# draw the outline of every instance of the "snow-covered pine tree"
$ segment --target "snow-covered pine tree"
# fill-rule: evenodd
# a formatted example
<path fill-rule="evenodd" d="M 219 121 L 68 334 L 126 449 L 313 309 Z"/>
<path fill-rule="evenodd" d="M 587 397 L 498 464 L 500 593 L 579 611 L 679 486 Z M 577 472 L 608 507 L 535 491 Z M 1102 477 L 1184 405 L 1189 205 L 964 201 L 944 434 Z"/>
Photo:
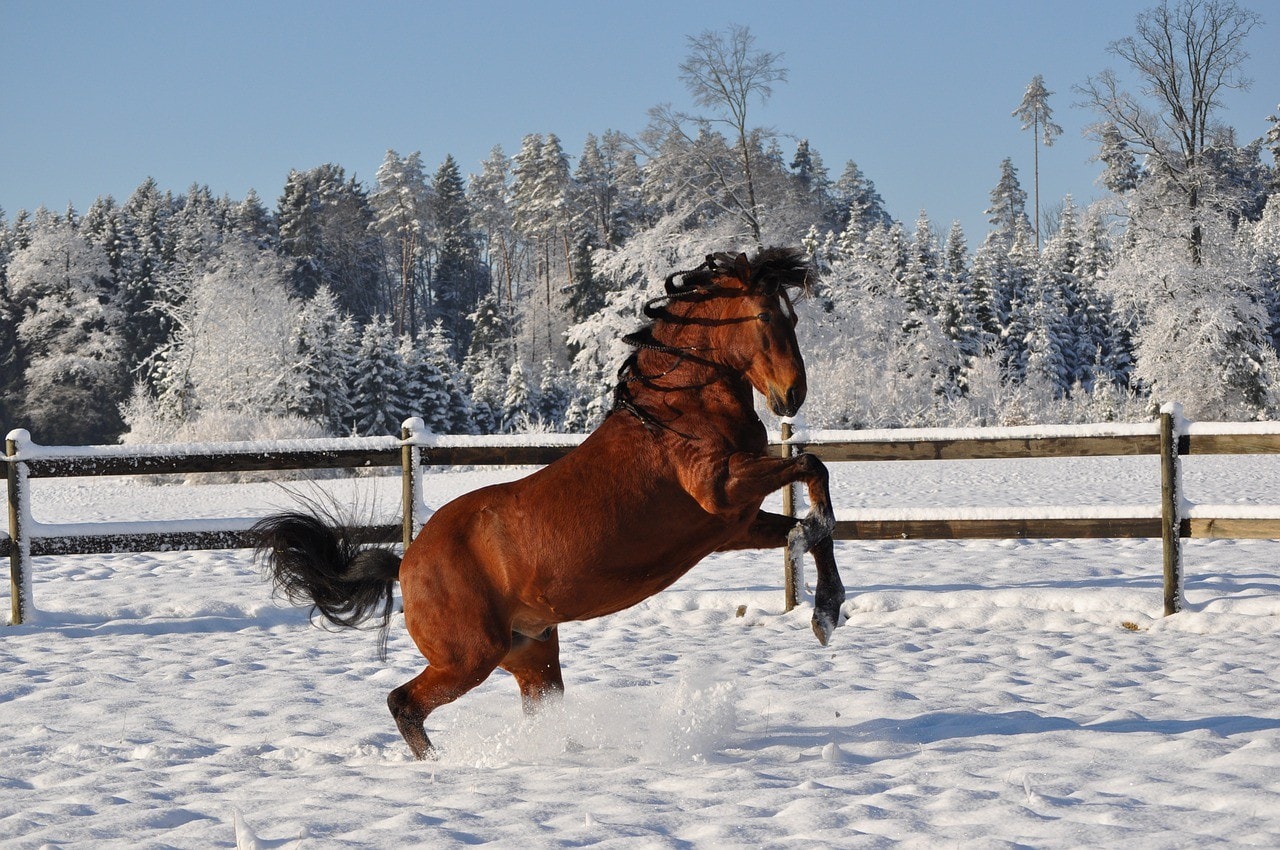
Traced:
<path fill-rule="evenodd" d="M 234 207 L 232 213 L 232 229 L 235 234 L 259 248 L 275 247 L 276 242 L 275 225 L 270 212 L 265 206 L 257 192 L 251 188 L 247 193 L 244 200 Z"/>
<path fill-rule="evenodd" d="M 517 260 L 516 255 L 517 247 L 510 201 L 510 164 L 501 147 L 496 145 L 482 165 L 480 175 L 472 175 L 468 182 L 467 193 L 473 224 L 476 228 L 481 259 L 489 271 L 493 287 L 492 294 L 501 302 L 511 302 L 514 297 L 514 282 Z"/>
<path fill-rule="evenodd" d="M 512 345 L 509 321 L 496 297 L 491 294 L 481 301 L 471 319 L 473 331 L 469 348 L 462 365 L 462 370 L 469 388 L 474 425 L 480 434 L 497 433 L 501 426 L 507 371 L 512 358 Z"/>
<path fill-rule="evenodd" d="M 883 200 L 872 182 L 853 160 L 849 160 L 833 189 L 833 197 L 838 218 L 833 229 L 840 230 L 852 229 L 858 238 L 862 238 L 878 225 L 889 227 L 894 221 L 887 211 Z"/>
<path fill-rule="evenodd" d="M 398 349 L 404 372 L 404 380 L 401 388 L 406 408 L 401 413 L 401 421 L 411 415 L 419 416 L 433 433 L 450 433 L 451 429 L 448 419 L 448 406 L 449 398 L 445 383 L 445 377 L 428 359 L 425 347 L 427 331 L 423 330 L 413 339 L 402 335 L 398 340 Z"/>
<path fill-rule="evenodd" d="M 1099 179 L 1103 186 L 1117 194 L 1123 194 L 1133 190 L 1137 186 L 1142 174 L 1136 159 L 1126 140 L 1113 122 L 1105 122 L 1096 131 L 1099 142 L 1099 152 L 1096 158 L 1103 163 L 1104 171 Z"/>
<path fill-rule="evenodd" d="M 512 364 L 506 379 L 502 404 L 502 418 L 500 426 L 503 433 L 514 433 L 526 429 L 533 420 L 533 400 L 525 371 L 517 358 Z"/>
<path fill-rule="evenodd" d="M 1010 158 L 1005 158 L 1001 163 L 1001 174 L 999 180 L 990 193 L 990 204 L 985 213 L 994 231 L 1004 239 L 1007 245 L 1011 246 L 1016 235 L 1022 228 L 1031 231 L 1031 225 L 1026 214 L 1026 193 L 1022 188 L 1017 176 L 1017 171 Z"/>
<path fill-rule="evenodd" d="M 293 262 L 293 293 L 309 298 L 322 283 L 328 283 L 342 309 L 360 322 L 377 313 L 389 314 L 394 303 L 387 291 L 383 246 L 374 226 L 375 216 L 366 191 L 355 178 L 348 179 L 342 166 L 330 163 L 302 172 L 294 171 L 289 175 L 277 214 L 281 252 Z"/>
<path fill-rule="evenodd" d="M 407 378 L 392 320 L 386 317 L 376 316 L 366 323 L 362 331 L 355 377 L 352 386 L 355 432 L 362 436 L 385 435 L 399 435 L 401 423 L 410 412 L 412 406 L 406 392 Z"/>
<path fill-rule="evenodd" d="M 438 320 L 420 334 L 419 342 L 424 362 L 433 372 L 441 376 L 443 389 L 447 397 L 443 408 L 426 419 L 428 426 L 437 433 L 469 434 L 474 432 L 471 402 L 464 391 L 465 378 L 461 374 L 453 354 L 453 345 L 442 321 Z"/>
<path fill-rule="evenodd" d="M 125 314 L 130 331 L 127 336 L 125 357 L 129 370 L 145 372 L 147 365 L 161 346 L 165 345 L 174 329 L 169 318 L 176 306 L 163 296 L 162 278 L 172 262 L 172 243 L 167 235 L 168 221 L 172 214 L 170 199 L 162 195 L 154 179 L 148 177 L 135 191 L 122 207 L 120 233 L 123 244 L 117 283 L 122 296 L 121 307 Z"/>
<path fill-rule="evenodd" d="M 465 347 L 469 341 L 470 329 L 468 318 L 474 311 L 482 293 L 488 289 L 488 279 L 479 263 L 478 252 L 464 183 L 455 160 L 449 154 L 434 175 L 429 206 L 432 221 L 431 240 L 435 261 L 431 277 L 433 315 L 442 319 L 450 337 Z"/>
<path fill-rule="evenodd" d="M 425 239 L 430 193 L 419 151 L 402 157 L 394 150 L 388 150 L 376 174 L 376 186 L 368 197 L 375 216 L 375 227 L 388 247 L 386 254 L 390 275 L 397 283 L 397 294 L 394 301 L 397 333 L 411 332 L 415 301 L 424 277 Z"/>
<path fill-rule="evenodd" d="M 515 229 L 528 250 L 529 269 L 524 290 L 518 299 L 521 319 L 516 325 L 521 341 L 521 348 L 535 362 L 548 358 L 558 362 L 568 361 L 562 340 L 569 316 L 565 304 L 565 293 L 572 290 L 570 228 L 571 213 L 570 200 L 571 176 L 567 157 L 556 134 L 531 134 L 525 137 L 521 150 L 514 159 L 513 209 Z"/>
<path fill-rule="evenodd" d="M 966 361 L 980 353 L 987 345 L 979 323 L 976 304 L 970 281 L 969 263 L 966 239 L 959 220 L 953 222 L 944 247 L 941 271 L 940 300 L 936 309 L 937 322 L 944 333 L 954 341 L 962 356 Z"/>
<path fill-rule="evenodd" d="M 534 406 L 535 415 L 540 424 L 552 430 L 562 429 L 569 402 L 569 393 L 567 387 L 569 380 L 567 373 L 550 360 L 542 364 L 540 380 Z"/>
<path fill-rule="evenodd" d="M 358 339 L 353 323 L 339 312 L 336 299 L 328 286 L 322 284 L 313 297 L 301 305 L 293 327 L 290 346 L 294 357 L 290 387 L 289 412 L 318 424 L 330 435 L 343 436 L 350 432 L 354 416 L 349 390 L 350 381 L 355 376 L 354 361 Z"/>

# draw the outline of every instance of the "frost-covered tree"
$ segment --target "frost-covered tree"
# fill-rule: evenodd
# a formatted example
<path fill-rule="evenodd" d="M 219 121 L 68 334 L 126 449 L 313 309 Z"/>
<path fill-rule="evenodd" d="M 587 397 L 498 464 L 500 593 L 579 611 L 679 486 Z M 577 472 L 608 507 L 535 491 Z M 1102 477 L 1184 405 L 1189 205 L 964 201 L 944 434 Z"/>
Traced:
<path fill-rule="evenodd" d="M 257 247 L 262 248 L 274 247 L 276 240 L 275 222 L 256 191 L 250 188 L 243 200 L 232 209 L 232 229 L 241 238 L 248 240 Z"/>
<path fill-rule="evenodd" d="M 569 394 L 567 389 L 568 377 L 565 371 L 552 362 L 543 362 L 540 380 L 533 406 L 534 413 L 539 424 L 552 429 L 561 429 L 569 403 Z"/>
<path fill-rule="evenodd" d="M 691 144 L 690 151 L 698 160 L 698 165 L 711 179 L 715 201 L 738 219 L 755 245 L 761 244 L 763 232 L 757 186 L 763 140 L 770 132 L 750 127 L 750 109 L 754 101 L 768 102 L 775 83 L 787 81 L 787 69 L 781 65 L 782 54 L 755 49 L 755 39 L 748 27 L 733 25 L 722 31 L 707 30 L 688 38 L 689 53 L 680 67 L 680 76 L 697 105 L 711 111 L 710 115 L 694 116 L 678 113 L 665 106 L 650 110 L 651 118 L 670 135 L 679 136 L 692 143 L 697 136 L 720 135 L 711 131 L 716 127 L 723 127 L 731 152 L 727 159 L 697 144 Z M 696 127 L 696 136 L 685 129 L 687 124 Z"/>
<path fill-rule="evenodd" d="M 1197 259 L 1187 253 L 1185 232 L 1175 225 L 1182 220 L 1179 211 L 1171 209 L 1169 227 L 1140 228 L 1104 284 L 1133 332 L 1136 358 L 1133 374 L 1157 400 L 1181 400 L 1192 418 L 1233 420 L 1269 417 L 1277 414 L 1276 383 L 1280 376 L 1280 367 L 1267 333 L 1268 321 L 1261 288 L 1231 237 L 1227 218 L 1204 219 L 1200 253 Z"/>
<path fill-rule="evenodd" d="M 469 348 L 461 368 L 469 388 L 473 422 L 480 434 L 496 433 L 501 427 L 507 374 L 513 359 L 509 319 L 495 296 L 491 295 L 481 301 L 471 319 L 473 331 Z"/>
<path fill-rule="evenodd" d="M 517 327 L 523 352 L 535 362 L 550 358 L 558 362 L 567 359 L 562 340 L 567 323 L 566 295 L 574 288 L 571 242 L 572 224 L 571 190 L 572 181 L 567 157 L 556 135 L 531 134 L 525 138 L 521 150 L 514 159 L 513 211 L 516 232 L 527 248 L 526 285 L 517 295 L 522 319 Z"/>
<path fill-rule="evenodd" d="M 1216 129 L 1213 116 L 1222 108 L 1224 95 L 1230 90 L 1248 88 L 1250 82 L 1242 72 L 1247 55 L 1243 42 L 1261 22 L 1260 15 L 1229 0 L 1167 0 L 1137 15 L 1134 34 L 1111 43 L 1108 51 L 1128 64 L 1141 80 L 1140 97 L 1124 89 L 1117 75 L 1110 68 L 1090 78 L 1078 89 L 1103 120 L 1103 127 L 1115 129 L 1148 164 L 1148 172 L 1161 183 L 1165 198 L 1176 198 L 1184 214 L 1180 222 L 1164 219 L 1183 234 L 1192 263 L 1200 262 L 1205 230 L 1198 210 L 1215 183 L 1208 159 Z"/>
<path fill-rule="evenodd" d="M 944 412 L 959 391 L 955 381 L 963 362 L 957 346 L 931 317 L 916 316 L 897 293 L 884 269 L 862 258 L 839 258 L 826 276 L 828 299 L 824 307 L 812 300 L 800 303 L 804 315 L 797 329 L 810 380 L 810 399 L 805 406 L 809 423 L 822 427 L 883 427 L 937 425 L 946 419 Z"/>
<path fill-rule="evenodd" d="M 290 300 L 286 264 L 277 254 L 237 239 L 225 243 L 210 256 L 203 271 L 195 277 L 183 303 L 166 308 L 177 331 L 157 358 L 156 383 L 160 416 L 179 421 L 221 411 L 267 416 L 283 416 L 288 413 L 295 380 L 295 353 L 290 343 L 297 318 L 297 304 Z"/>
<path fill-rule="evenodd" d="M 494 288 L 493 293 L 498 299 L 509 303 L 514 300 L 514 281 L 518 260 L 517 243 L 510 197 L 510 164 L 501 147 L 496 145 L 483 163 L 481 173 L 470 178 L 467 189 L 474 225 L 478 234 L 481 257 L 490 272 Z"/>
<path fill-rule="evenodd" d="M 832 194 L 833 184 L 827 169 L 819 152 L 810 146 L 809 140 L 803 138 L 797 145 L 796 151 L 789 166 L 799 183 L 801 191 L 810 197 L 821 212 L 823 223 L 829 227 L 835 226 L 839 216 L 834 198 Z"/>
<path fill-rule="evenodd" d="M 878 225 L 889 227 L 894 221 L 885 208 L 885 203 L 872 182 L 853 160 L 849 160 L 833 189 L 835 208 L 838 218 L 836 228 L 849 230 L 860 239 Z"/>
<path fill-rule="evenodd" d="M 1273 348 L 1280 350 L 1280 193 L 1272 194 L 1258 222 L 1242 228 L 1241 239 L 1249 260 L 1251 274 L 1261 290 L 1261 301 L 1268 314 L 1268 332 Z"/>
<path fill-rule="evenodd" d="M 519 360 L 515 360 L 506 378 L 502 404 L 502 416 L 500 427 L 503 433 L 513 433 L 527 429 L 532 422 L 534 413 L 532 393 L 524 370 Z"/>
<path fill-rule="evenodd" d="M 15 365 L 23 368 L 20 416 L 45 442 L 85 443 L 114 439 L 122 425 L 116 409 L 127 388 L 123 320 L 116 295 L 112 292 L 110 267 L 105 251 L 83 238 L 69 221 L 52 219 L 35 228 L 27 246 L 16 251 L 7 266 L 7 300 L 15 318 Z"/>
<path fill-rule="evenodd" d="M 117 279 L 122 298 L 121 307 L 128 318 L 130 330 L 127 339 L 126 359 L 130 369 L 144 372 L 158 350 L 166 343 L 174 329 L 169 318 L 177 306 L 177 293 L 165 290 L 164 277 L 173 260 L 172 241 L 168 234 L 168 222 L 172 214 L 171 200 L 161 193 L 156 181 L 148 177 L 122 206 L 120 232 L 123 248 Z"/>
<path fill-rule="evenodd" d="M 436 433 L 468 434 L 473 431 L 471 402 L 463 390 L 464 381 L 452 353 L 452 344 L 442 321 L 438 320 L 420 334 L 417 343 L 421 353 L 421 367 L 431 376 L 430 380 L 443 396 L 435 395 L 434 406 L 420 405 L 419 412 L 430 429 Z"/>
<path fill-rule="evenodd" d="M 950 230 L 944 248 L 941 270 L 941 282 L 940 295 L 936 311 L 936 320 L 940 328 L 956 345 L 961 355 L 967 359 L 977 356 L 985 347 L 987 343 L 979 323 L 978 312 L 972 288 L 966 239 L 960 221 L 954 221 Z"/>
<path fill-rule="evenodd" d="M 343 310 L 361 321 L 377 313 L 390 313 L 394 299 L 387 293 L 383 247 L 375 226 L 375 213 L 365 189 L 355 178 L 348 179 L 342 166 L 329 163 L 304 172 L 296 170 L 290 173 L 278 206 L 277 217 L 281 252 L 293 262 L 292 280 L 294 294 L 309 298 L 321 284 L 328 284 Z"/>

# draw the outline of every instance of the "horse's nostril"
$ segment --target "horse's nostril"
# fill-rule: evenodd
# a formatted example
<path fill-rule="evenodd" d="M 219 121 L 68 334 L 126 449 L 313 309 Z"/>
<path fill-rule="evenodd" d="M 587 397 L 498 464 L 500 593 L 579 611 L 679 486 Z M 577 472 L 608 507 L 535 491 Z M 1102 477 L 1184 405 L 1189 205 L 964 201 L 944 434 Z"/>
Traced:
<path fill-rule="evenodd" d="M 796 387 L 792 387 L 787 391 L 786 398 L 786 404 L 791 414 L 797 413 L 804 400 L 804 393 Z"/>

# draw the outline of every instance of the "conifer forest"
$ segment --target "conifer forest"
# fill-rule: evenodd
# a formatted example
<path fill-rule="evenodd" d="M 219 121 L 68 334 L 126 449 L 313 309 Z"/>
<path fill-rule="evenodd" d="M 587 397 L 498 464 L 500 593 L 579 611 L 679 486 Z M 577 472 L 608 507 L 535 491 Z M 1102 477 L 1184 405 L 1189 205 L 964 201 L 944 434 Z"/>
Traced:
<path fill-rule="evenodd" d="M 87 209 L 0 212 L 0 427 L 27 427 L 38 442 L 68 444 L 396 434 L 404 417 L 420 414 L 435 433 L 475 434 L 589 430 L 609 411 L 616 369 L 629 351 L 621 337 L 645 322 L 639 310 L 672 271 L 695 267 L 708 251 L 803 244 L 821 276 L 800 308 L 799 336 L 809 370 L 808 424 L 817 427 L 967 426 L 1146 419 L 1161 401 L 1180 400 L 1194 419 L 1252 420 L 1280 416 L 1280 119 L 1271 115 L 1265 136 L 1247 140 L 1219 121 L 1221 94 L 1244 81 L 1245 43 L 1261 19 L 1227 2 L 1160 6 L 1139 17 L 1134 35 L 1110 45 L 1133 83 L 1104 71 L 1058 96 L 1038 77 L 1010 85 L 1009 106 L 1038 153 L 1053 143 L 1055 99 L 1083 101 L 1094 114 L 1100 201 L 1038 198 L 1036 164 L 993 159 L 984 234 L 929 220 L 895 221 L 869 175 L 854 162 L 828 165 L 799 128 L 756 128 L 749 110 L 771 95 L 781 67 L 741 26 L 693 37 L 681 77 L 703 112 L 691 115 L 655 107 L 634 134 L 602 129 L 573 151 L 549 130 L 526 135 L 518 151 L 494 150 L 474 167 L 388 150 L 371 184 L 353 179 L 340 163 L 300 164 L 269 197 L 215 197 L 206 186 L 165 187 L 148 178 L 127 198 L 100 197 Z M 1205 37 L 1216 49 L 1193 56 L 1168 49 L 1170 37 Z"/>

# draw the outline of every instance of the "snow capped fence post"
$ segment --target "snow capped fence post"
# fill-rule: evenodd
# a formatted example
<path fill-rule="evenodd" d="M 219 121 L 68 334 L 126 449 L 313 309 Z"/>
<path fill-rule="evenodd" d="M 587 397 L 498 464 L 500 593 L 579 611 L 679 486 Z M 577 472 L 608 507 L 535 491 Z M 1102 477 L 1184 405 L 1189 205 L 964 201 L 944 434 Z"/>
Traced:
<path fill-rule="evenodd" d="M 801 574 L 800 566 L 792 556 L 791 546 L 784 546 L 784 587 L 785 611 L 792 611 L 799 603 L 801 592 Z M 794 456 L 794 447 L 790 444 L 793 434 L 792 420 L 785 418 L 781 421 L 780 432 L 782 457 L 787 458 Z M 789 484 L 782 489 L 782 514 L 791 517 L 796 517 L 795 502 L 795 484 Z"/>
<path fill-rule="evenodd" d="M 416 532 L 416 507 L 422 499 L 422 473 L 420 459 L 420 450 L 414 438 L 426 430 L 425 422 L 420 417 L 412 417 L 402 422 L 401 437 L 403 441 L 401 449 L 402 473 L 402 535 L 404 548 L 407 550 Z"/>
<path fill-rule="evenodd" d="M 7 435 L 5 446 L 7 469 L 11 595 L 10 625 L 19 625 L 29 620 L 33 611 L 31 580 L 30 540 L 27 521 L 30 516 L 30 497 L 26 464 L 17 459 L 21 445 L 30 443 L 30 435 L 26 430 L 16 429 Z"/>
<path fill-rule="evenodd" d="M 1179 443 L 1185 422 L 1181 405 L 1176 403 L 1167 403 L 1160 410 L 1161 452 L 1161 519 L 1164 581 L 1164 615 L 1168 616 L 1181 611 L 1183 607 L 1183 585 L 1181 539 L 1182 489 Z"/>

